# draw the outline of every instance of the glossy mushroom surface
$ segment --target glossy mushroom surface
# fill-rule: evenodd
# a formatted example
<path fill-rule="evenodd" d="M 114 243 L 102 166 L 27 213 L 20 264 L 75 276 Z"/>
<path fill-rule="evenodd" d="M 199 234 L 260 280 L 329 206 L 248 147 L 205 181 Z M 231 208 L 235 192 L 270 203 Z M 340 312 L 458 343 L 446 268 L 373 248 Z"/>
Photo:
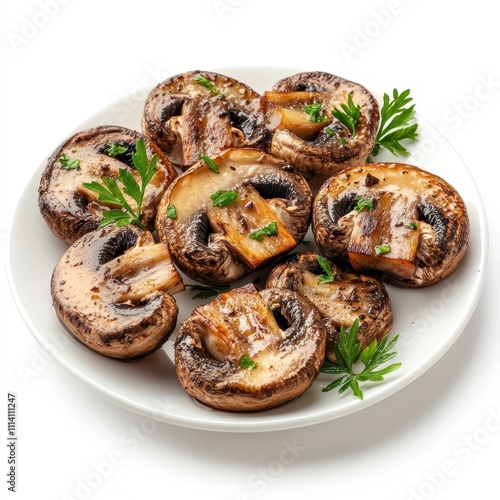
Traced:
<path fill-rule="evenodd" d="M 218 170 L 213 170 L 203 161 L 199 162 L 177 179 L 168 189 L 160 203 L 156 223 L 156 230 L 161 240 L 168 243 L 173 259 L 190 278 L 208 284 L 231 284 L 293 249 L 301 242 L 309 227 L 312 194 L 308 184 L 287 162 L 257 149 L 243 148 L 229 150 L 212 159 Z M 219 194 L 222 201 L 218 203 Z"/>
<path fill-rule="evenodd" d="M 264 92 L 263 103 L 269 116 L 268 122 L 278 124 L 271 140 L 270 152 L 297 166 L 307 179 L 312 182 L 324 181 L 328 177 L 341 170 L 366 161 L 374 147 L 380 119 L 378 103 L 374 96 L 362 85 L 329 73 L 315 71 L 299 73 L 282 79 L 273 86 L 272 91 Z M 331 114 L 333 110 L 347 104 L 350 96 L 354 106 L 359 107 L 359 114 L 354 133 Z M 307 114 L 303 109 L 313 105 L 319 106 L 317 112 Z"/>
<path fill-rule="evenodd" d="M 371 277 L 350 272 L 344 272 L 333 262 L 327 260 L 326 264 L 331 272 L 331 279 L 325 279 L 325 272 L 318 259 L 319 255 L 313 252 L 306 252 L 294 254 L 278 265 L 271 271 L 266 284 L 267 288 L 283 288 L 291 290 L 308 298 L 318 309 L 326 326 L 327 336 L 326 356 L 334 363 L 336 359 L 333 349 L 333 342 L 338 341 L 341 327 L 350 328 L 356 319 L 359 323 L 358 340 L 365 348 L 374 340 L 380 341 L 391 329 L 393 321 L 391 302 L 387 291 L 381 282 Z"/>
<path fill-rule="evenodd" d="M 157 143 L 173 163 L 185 170 L 198 161 L 202 155 L 210 157 L 218 154 L 228 148 L 237 147 L 262 147 L 269 138 L 270 133 L 261 108 L 261 96 L 246 84 L 228 76 L 213 72 L 203 71 L 190 71 L 171 77 L 160 83 L 150 91 L 143 110 L 142 125 L 143 133 Z"/>
<path fill-rule="evenodd" d="M 169 184 L 177 177 L 177 173 L 171 163 L 158 147 L 144 138 L 136 131 L 122 127 L 105 125 L 92 128 L 74 134 L 60 145 L 51 155 L 48 160 L 40 181 L 38 197 L 38 204 L 41 215 L 53 233 L 69 245 L 85 234 L 98 228 L 99 223 L 102 218 L 102 212 L 117 207 L 97 200 L 97 194 L 85 188 L 82 183 L 95 181 L 101 182 L 103 177 L 117 178 L 120 169 L 129 170 L 140 185 L 139 175 L 133 165 L 132 156 L 139 138 L 144 139 L 148 159 L 157 154 L 156 173 L 146 188 L 141 210 L 141 220 L 146 228 L 152 228 L 158 203 Z M 113 149 L 112 144 L 121 148 L 123 152 L 116 155 L 112 153 Z M 129 197 L 129 204 L 135 211 L 137 203 Z"/>
<path fill-rule="evenodd" d="M 467 250 L 470 230 L 466 205 L 457 190 L 443 179 L 418 167 L 399 163 L 373 163 L 346 169 L 327 180 L 321 188 L 314 201 L 312 226 L 315 239 L 321 253 L 334 260 L 348 262 L 358 272 L 367 273 L 385 281 L 405 287 L 419 287 L 431 285 L 444 279 L 458 267 Z"/>
<path fill-rule="evenodd" d="M 109 225 L 108 227 L 88 233 L 71 245 L 61 258 L 53 271 L 51 282 L 51 293 L 54 307 L 60 321 L 71 334 L 89 348 L 105 356 L 123 360 L 132 360 L 144 357 L 161 347 L 169 337 L 176 326 L 178 307 L 172 295 L 184 289 L 181 278 L 171 261 L 167 246 L 163 243 L 155 243 L 151 233 L 139 229 L 135 226 L 125 226 L 118 228 Z"/>
<path fill-rule="evenodd" d="M 182 323 L 175 344 L 175 368 L 181 384 L 189 395 L 207 405 L 222 410 L 238 412 L 259 411 L 275 407 L 295 399 L 306 391 L 317 377 L 324 358 L 326 339 L 325 327 L 317 310 L 308 299 L 289 290 L 277 289 L 268 289 L 258 292 L 253 285 L 248 285 L 220 295 L 209 304 L 196 308 L 188 319 Z"/>

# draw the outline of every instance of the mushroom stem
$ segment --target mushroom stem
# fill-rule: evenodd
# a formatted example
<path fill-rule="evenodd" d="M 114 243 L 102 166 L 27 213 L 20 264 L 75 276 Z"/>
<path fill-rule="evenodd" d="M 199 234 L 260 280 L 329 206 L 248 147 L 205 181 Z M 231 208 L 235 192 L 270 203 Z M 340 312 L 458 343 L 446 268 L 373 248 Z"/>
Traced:
<path fill-rule="evenodd" d="M 105 279 L 113 279 L 117 284 L 118 296 L 115 302 L 119 303 L 129 301 L 136 303 L 151 293 L 158 291 L 167 292 L 171 295 L 185 290 L 182 279 L 171 262 L 167 246 L 163 243 L 133 247 L 120 256 L 107 263 L 103 268 Z"/>
<path fill-rule="evenodd" d="M 410 279 L 415 273 L 417 262 L 417 251 L 419 243 L 419 232 L 415 224 L 415 230 L 408 226 L 418 220 L 417 202 L 399 193 L 382 192 L 377 198 L 375 209 L 359 211 L 353 219 L 353 226 L 349 243 L 347 249 L 350 264 L 358 273 L 369 269 L 388 271 L 404 279 Z M 384 248 L 385 252 L 379 255 L 375 252 L 377 248 Z"/>
<path fill-rule="evenodd" d="M 257 290 L 252 285 L 248 285 L 230 292 L 221 294 L 212 302 L 195 310 L 196 317 L 204 327 L 202 342 L 209 354 L 215 359 L 222 361 L 229 361 L 238 368 L 241 356 L 246 355 L 252 359 L 266 351 L 271 347 L 276 347 L 282 339 L 282 333 L 273 315 Z"/>
<path fill-rule="evenodd" d="M 269 103 L 274 105 L 274 111 L 278 113 L 281 118 L 278 129 L 287 129 L 302 139 L 307 140 L 314 140 L 322 129 L 333 120 L 324 113 L 319 120 L 315 120 L 304 111 L 304 107 L 313 104 L 321 105 L 328 97 L 326 92 L 305 92 L 301 91 L 283 92 L 274 92 L 268 91 L 264 93 L 264 107 Z"/>
<path fill-rule="evenodd" d="M 214 231 L 221 234 L 221 239 L 225 240 L 229 246 L 235 250 L 251 269 L 255 269 L 270 259 L 286 252 L 296 247 L 296 242 L 278 215 L 251 185 L 235 187 L 239 199 L 225 207 L 209 207 L 208 212 L 208 217 Z M 267 237 L 253 238 L 257 231 L 269 224 L 276 224 L 276 231 L 274 235 Z"/>

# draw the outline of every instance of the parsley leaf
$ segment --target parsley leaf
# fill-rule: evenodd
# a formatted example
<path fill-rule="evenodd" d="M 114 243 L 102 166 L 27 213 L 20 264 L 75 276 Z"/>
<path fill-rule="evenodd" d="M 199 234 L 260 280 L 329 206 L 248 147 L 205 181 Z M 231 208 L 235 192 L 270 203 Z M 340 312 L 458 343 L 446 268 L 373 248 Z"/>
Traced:
<path fill-rule="evenodd" d="M 246 355 L 242 355 L 240 358 L 239 363 L 241 368 L 251 370 L 249 371 L 256 369 L 257 367 L 257 363 L 250 358 L 250 357 Z"/>
<path fill-rule="evenodd" d="M 375 256 L 378 256 L 382 254 L 388 253 L 391 251 L 391 247 L 388 245 L 377 245 L 379 246 L 375 246 Z"/>
<path fill-rule="evenodd" d="M 384 336 L 379 345 L 376 339 L 367 347 L 362 350 L 362 343 L 357 341 L 359 326 L 359 321 L 357 317 L 348 332 L 341 325 L 339 341 L 335 341 L 333 345 L 337 363 L 325 361 L 320 369 L 322 373 L 337 375 L 341 376 L 323 388 L 321 392 L 327 392 L 339 387 L 339 395 L 350 389 L 356 397 L 363 399 L 363 394 L 359 382 L 369 381 L 378 382 L 384 380 L 385 375 L 401 367 L 402 363 L 395 363 L 378 370 L 376 369 L 396 357 L 397 352 L 390 352 L 400 335 L 397 335 L 389 342 L 388 335 Z M 352 366 L 359 361 L 365 366 L 361 371 L 355 372 Z"/>
<path fill-rule="evenodd" d="M 381 119 L 374 148 L 371 155 L 375 156 L 378 155 L 383 147 L 396 156 L 406 156 L 410 154 L 408 150 L 400 142 L 404 140 L 418 141 L 418 123 L 414 123 L 415 119 L 415 105 L 404 107 L 414 99 L 410 95 L 410 89 L 405 90 L 401 94 L 394 88 L 392 101 L 386 93 L 383 97 L 383 105 L 381 109 Z"/>
<path fill-rule="evenodd" d="M 224 94 L 219 91 L 207 78 L 199 74 L 195 74 L 197 75 L 193 76 L 192 80 L 197 82 L 207 88 L 212 92 L 222 98 L 224 97 Z"/>
<path fill-rule="evenodd" d="M 155 153 L 149 161 L 143 139 L 136 140 L 136 152 L 132 154 L 132 159 L 135 167 L 140 176 L 141 184 L 139 185 L 130 171 L 122 168 L 119 169 L 118 175 L 118 179 L 102 177 L 102 184 L 96 181 L 82 183 L 84 187 L 98 194 L 98 201 L 119 206 L 122 209 L 112 209 L 103 212 L 103 217 L 98 226 L 103 227 L 113 222 L 119 226 L 134 223 L 142 229 L 145 229 L 140 219 L 142 203 L 146 187 L 156 172 L 157 155 Z M 137 203 L 137 210 L 133 210 L 123 194 L 130 196 Z M 123 187 L 118 186 L 118 180 Z"/>
<path fill-rule="evenodd" d="M 309 115 L 309 119 L 310 121 L 319 123 L 327 121 L 329 119 L 325 116 L 321 116 L 320 112 L 321 110 L 322 104 L 323 103 L 319 102 L 318 103 L 314 103 L 306 106 L 302 108 L 305 113 Z"/>
<path fill-rule="evenodd" d="M 220 173 L 220 172 L 217 165 L 212 159 L 205 155 L 202 155 L 201 158 L 210 169 L 216 173 Z"/>
<path fill-rule="evenodd" d="M 410 222 L 412 223 L 405 224 L 404 227 L 413 230 L 417 230 L 418 228 L 418 224 L 415 222 Z"/>
<path fill-rule="evenodd" d="M 108 146 L 107 155 L 111 157 L 113 157 L 121 155 L 127 152 L 129 148 L 125 145 L 121 145 L 115 142 L 111 141 L 109 141 L 107 145 Z"/>
<path fill-rule="evenodd" d="M 255 231 L 251 232 L 249 235 L 250 238 L 255 239 L 259 241 L 263 241 L 263 239 L 264 235 L 268 236 L 272 236 L 276 235 L 278 230 L 277 223 L 275 220 L 264 227 Z"/>
<path fill-rule="evenodd" d="M 320 255 L 317 255 L 318 262 L 323 270 L 327 274 L 322 274 L 317 276 L 318 280 L 318 284 L 321 285 L 333 282 L 335 278 L 332 272 L 331 267 L 327 259 Z"/>
<path fill-rule="evenodd" d="M 235 201 L 238 197 L 238 193 L 232 190 L 220 190 L 209 196 L 213 201 L 212 205 L 221 207 L 226 206 L 230 204 Z"/>
<path fill-rule="evenodd" d="M 73 170 L 80 169 L 80 160 L 78 159 L 72 159 L 65 153 L 63 153 L 58 159 L 61 165 L 61 168 L 67 170 Z"/>
<path fill-rule="evenodd" d="M 359 118 L 361 106 L 359 105 L 354 105 L 352 98 L 352 94 L 348 93 L 347 104 L 343 103 L 340 105 L 341 109 L 335 107 L 332 111 L 332 115 L 338 120 L 347 128 L 348 128 L 352 136 L 356 136 L 356 125 Z"/>
<path fill-rule="evenodd" d="M 230 286 L 222 287 L 211 287 L 200 285 L 188 285 L 190 284 L 184 286 L 188 289 L 199 292 L 192 297 L 192 299 L 204 299 L 219 295 L 221 293 L 227 292 L 230 290 Z"/>
<path fill-rule="evenodd" d="M 175 219 L 177 218 L 177 214 L 175 205 L 173 204 L 172 204 L 167 207 L 167 218 Z"/>
<path fill-rule="evenodd" d="M 355 200 L 356 204 L 354 208 L 354 210 L 358 211 L 362 211 L 367 208 L 370 210 L 373 210 L 375 205 L 374 206 L 374 201 L 373 199 L 369 199 L 363 198 L 359 196 L 356 196 Z"/>

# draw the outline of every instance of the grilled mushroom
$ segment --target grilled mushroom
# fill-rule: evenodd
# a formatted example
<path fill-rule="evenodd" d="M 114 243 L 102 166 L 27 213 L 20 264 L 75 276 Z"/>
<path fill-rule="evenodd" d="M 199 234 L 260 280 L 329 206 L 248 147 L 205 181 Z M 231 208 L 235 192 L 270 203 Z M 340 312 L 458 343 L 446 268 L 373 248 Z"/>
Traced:
<path fill-rule="evenodd" d="M 333 342 L 339 340 L 341 326 L 349 328 L 357 318 L 359 322 L 358 340 L 365 348 L 374 340 L 380 341 L 390 330 L 393 322 L 393 315 L 389 296 L 383 284 L 377 280 L 368 276 L 344 272 L 333 262 L 327 260 L 326 264 L 331 272 L 331 279 L 325 279 L 325 270 L 320 264 L 319 255 L 312 252 L 306 252 L 293 255 L 277 266 L 271 271 L 266 284 L 266 288 L 285 288 L 296 292 L 306 297 L 318 308 L 326 327 L 327 335 L 327 343 L 326 356 L 333 362 L 337 361 L 333 349 Z"/>
<path fill-rule="evenodd" d="M 173 163 L 180 166 L 185 170 L 199 160 L 202 155 L 211 157 L 230 147 L 261 147 L 270 136 L 260 107 L 261 96 L 245 84 L 227 76 L 212 72 L 189 71 L 169 78 L 152 89 L 145 103 L 142 120 L 143 133 L 159 145 Z"/>
<path fill-rule="evenodd" d="M 362 85 L 325 72 L 314 71 L 299 73 L 281 80 L 274 85 L 272 91 L 265 92 L 263 102 L 269 116 L 269 123 L 279 123 L 271 141 L 270 151 L 278 156 L 295 165 L 309 181 L 322 180 L 345 168 L 365 162 L 373 149 L 380 120 L 378 103 L 372 94 Z M 359 106 L 359 117 L 355 126 L 354 134 L 336 118 L 332 114 L 332 110 L 348 104 L 350 95 L 354 107 Z M 318 107 L 315 113 L 305 113 L 304 108 L 313 105 Z"/>
<path fill-rule="evenodd" d="M 405 287 L 420 287 L 430 285 L 444 279 L 457 268 L 467 249 L 469 237 L 469 221 L 466 205 L 457 191 L 443 179 L 417 167 L 399 163 L 374 163 L 346 169 L 327 180 L 318 193 L 313 206 L 313 232 L 318 246 L 323 254 L 332 259 L 348 261 L 356 271 L 369 273 L 380 279 Z"/>
<path fill-rule="evenodd" d="M 175 300 L 171 295 L 184 289 L 181 278 L 171 261 L 167 246 L 163 243 L 155 243 L 151 233 L 131 225 L 118 228 L 111 226 L 88 233 L 69 247 L 54 269 L 51 282 L 51 291 L 54 308 L 61 322 L 72 335 L 92 350 L 109 357 L 124 360 L 131 360 L 143 357 L 158 349 L 169 337 L 176 325 L 178 310 Z"/>
<path fill-rule="evenodd" d="M 104 177 L 117 178 L 119 169 L 129 170 L 138 180 L 139 176 L 132 162 L 132 154 L 135 150 L 137 140 L 143 137 L 137 132 L 120 126 L 98 126 L 75 134 L 61 144 L 49 158 L 40 182 L 38 203 L 40 212 L 48 226 L 57 237 L 70 244 L 88 232 L 97 229 L 104 211 L 114 207 L 110 204 L 97 201 L 97 194 L 83 187 L 83 182 L 100 181 Z M 156 214 L 156 207 L 167 187 L 178 174 L 166 156 L 151 142 L 143 138 L 148 156 L 157 155 L 157 172 L 146 188 L 141 211 L 141 219 L 145 227 L 151 228 Z M 136 209 L 135 200 L 129 199 L 132 209 Z"/>
<path fill-rule="evenodd" d="M 211 168 L 203 161 L 199 162 L 173 182 L 162 199 L 158 209 L 156 228 L 159 237 L 168 243 L 173 258 L 185 273 L 194 280 L 210 284 L 231 284 L 297 246 L 302 240 L 309 226 L 312 195 L 307 181 L 287 163 L 258 149 L 231 149 L 212 159 L 215 165 Z"/>
<path fill-rule="evenodd" d="M 318 375 L 325 353 L 326 332 L 320 314 L 308 299 L 289 290 L 279 289 L 266 289 L 259 293 L 252 284 L 220 295 L 211 303 L 196 308 L 188 319 L 182 323 L 175 344 L 175 367 L 180 382 L 188 394 L 207 405 L 218 409 L 238 412 L 263 410 L 275 407 L 295 399 L 308 389 Z"/>

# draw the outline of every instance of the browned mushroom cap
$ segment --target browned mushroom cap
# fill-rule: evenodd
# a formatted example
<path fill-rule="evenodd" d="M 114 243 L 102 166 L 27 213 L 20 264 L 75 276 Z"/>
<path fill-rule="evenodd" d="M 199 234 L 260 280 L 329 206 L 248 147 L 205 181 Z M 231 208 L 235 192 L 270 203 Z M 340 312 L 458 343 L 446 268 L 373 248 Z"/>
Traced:
<path fill-rule="evenodd" d="M 267 105 L 270 123 L 280 122 L 272 138 L 270 150 L 271 152 L 297 166 L 308 180 L 324 179 L 343 169 L 366 161 L 374 146 L 380 120 L 378 103 L 372 94 L 363 86 L 328 73 L 316 71 L 299 73 L 281 80 L 274 85 L 272 91 L 264 93 L 263 104 Z M 354 105 L 360 107 L 359 116 L 355 129 L 355 135 L 332 115 L 332 110 L 336 108 L 341 109 L 341 104 L 347 104 L 350 94 Z M 310 116 L 304 112 L 303 108 L 315 103 L 321 106 L 318 111 L 319 121 L 312 120 Z"/>
<path fill-rule="evenodd" d="M 267 288 L 284 288 L 295 291 L 309 299 L 318 309 L 325 323 L 327 334 L 327 344 L 326 355 L 334 363 L 336 359 L 332 346 L 334 341 L 338 341 L 341 327 L 349 328 L 357 318 L 359 322 L 358 340 L 365 348 L 374 340 L 380 341 L 390 330 L 393 322 L 393 315 L 389 296 L 383 284 L 377 280 L 368 276 L 342 272 L 340 268 L 331 261 L 327 261 L 332 273 L 332 280 L 322 283 L 321 275 L 326 275 L 318 260 L 318 254 L 311 252 L 294 254 L 277 266 L 271 271 L 266 284 Z"/>
<path fill-rule="evenodd" d="M 54 269 L 51 282 L 51 291 L 54 308 L 61 322 L 71 334 L 91 349 L 106 356 L 123 360 L 131 360 L 143 357 L 159 348 L 169 337 L 176 325 L 178 310 L 176 303 L 171 295 L 184 289 L 181 278 L 171 261 L 167 246 L 163 243 L 155 243 L 152 234 L 131 225 L 118 228 L 111 226 L 88 233 L 69 247 Z"/>
<path fill-rule="evenodd" d="M 158 208 L 156 227 L 159 237 L 168 243 L 173 258 L 185 273 L 194 280 L 211 284 L 231 284 L 297 246 L 302 240 L 309 226 L 312 195 L 308 184 L 300 174 L 294 172 L 292 167 L 281 159 L 257 149 L 229 149 L 213 159 L 218 171 L 213 170 L 202 160 L 177 179 L 166 192 Z M 223 201 L 217 203 L 218 195 Z"/>
<path fill-rule="evenodd" d="M 76 133 L 59 146 L 49 158 L 40 182 L 38 203 L 40 212 L 49 227 L 57 237 L 70 244 L 88 232 L 97 229 L 102 216 L 103 211 L 115 207 L 97 200 L 97 194 L 83 187 L 83 182 L 100 181 L 104 177 L 117 178 L 119 169 L 130 170 L 138 181 L 139 176 L 135 169 L 132 159 L 137 140 L 142 137 L 137 131 L 117 126 L 100 126 Z M 146 227 L 151 228 L 155 217 L 157 205 L 167 187 L 178 174 L 166 156 L 151 142 L 144 139 L 148 158 L 157 153 L 156 173 L 146 188 L 141 211 L 141 220 Z M 130 197 L 129 201 L 132 209 L 136 209 L 136 203 Z M 113 156 L 117 149 L 112 147 L 113 142 L 122 152 Z"/>
<path fill-rule="evenodd" d="M 318 375 L 325 353 L 326 332 L 320 314 L 308 299 L 289 290 L 279 289 L 266 289 L 259 293 L 252 284 L 218 296 L 213 302 L 195 309 L 192 314 L 181 326 L 175 344 L 175 361 L 176 371 L 181 384 L 189 395 L 214 408 L 231 411 L 257 411 L 275 407 L 292 400 L 307 390 Z"/>
<path fill-rule="evenodd" d="M 448 183 L 441 178 L 417 167 L 399 163 L 374 163 L 346 169 L 327 180 L 318 193 L 313 206 L 313 233 L 320 251 L 331 259 L 348 261 L 357 272 L 367 272 L 381 279 L 397 285 L 408 287 L 420 287 L 430 285 L 444 279 L 457 268 L 467 249 L 469 237 L 469 221 L 466 206 L 458 192 Z"/>
<path fill-rule="evenodd" d="M 261 96 L 245 84 L 227 76 L 212 72 L 202 71 L 191 71 L 170 77 L 152 89 L 146 101 L 143 113 L 142 124 L 143 133 L 159 145 L 174 164 L 181 166 L 184 170 L 198 161 L 202 155 L 211 157 L 230 147 L 260 147 L 270 138 L 261 107 Z"/>

